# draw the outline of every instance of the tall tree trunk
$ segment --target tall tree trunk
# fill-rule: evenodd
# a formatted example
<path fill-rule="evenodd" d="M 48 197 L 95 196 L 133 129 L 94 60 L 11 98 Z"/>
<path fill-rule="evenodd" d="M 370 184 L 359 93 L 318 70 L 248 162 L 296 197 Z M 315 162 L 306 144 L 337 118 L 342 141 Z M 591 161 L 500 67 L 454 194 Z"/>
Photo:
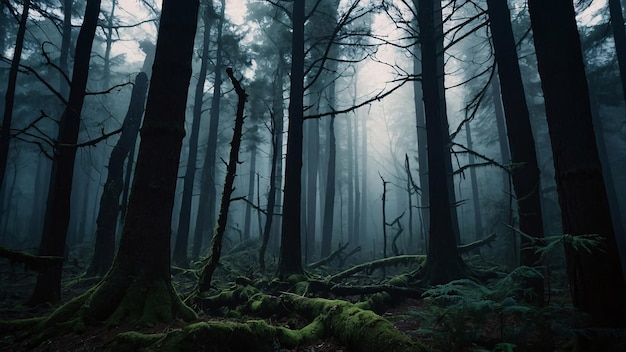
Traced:
<path fill-rule="evenodd" d="M 88 77 L 91 52 L 100 10 L 100 0 L 88 0 L 83 21 L 77 41 L 74 66 L 68 104 L 61 118 L 55 149 L 55 159 L 52 167 L 46 213 L 39 251 L 39 255 L 56 256 L 63 256 L 70 217 L 70 201 L 77 142 L 80 123 L 80 115 L 84 101 Z M 37 280 L 33 293 L 28 302 L 29 306 L 50 302 L 57 302 L 61 295 L 61 282 L 62 262 L 48 266 L 38 273 Z"/>
<path fill-rule="evenodd" d="M 521 166 L 513 171 L 512 176 L 513 185 L 517 201 L 520 230 L 526 234 L 540 239 L 544 237 L 544 233 L 540 197 L 540 176 L 530 118 L 526 101 L 510 19 L 510 14 L 507 1 L 499 0 L 488 0 L 488 9 L 499 78 L 502 86 L 501 92 L 503 105 L 505 113 L 506 126 L 512 162 Z M 528 237 L 522 235 L 520 249 L 520 265 L 535 266 L 541 265 L 541 258 L 537 253 L 533 243 Z M 544 299 L 544 288 L 542 279 L 537 278 L 528 280 L 527 284 L 532 288 L 534 295 L 534 302 L 539 305 L 543 305 Z M 500 98 L 494 95 L 494 99 Z"/>
<path fill-rule="evenodd" d="M 68 61 L 70 54 L 70 50 L 72 34 L 72 29 L 71 20 L 72 16 L 73 0 L 63 0 L 63 16 L 62 35 L 59 62 L 60 73 L 59 74 L 60 87 L 59 91 L 65 98 L 69 93 L 69 86 L 65 76 L 69 74 L 69 65 Z"/>
<path fill-rule="evenodd" d="M 471 166 L 470 170 L 470 174 L 472 194 L 472 200 L 474 216 L 474 229 L 475 235 L 474 240 L 480 240 L 482 237 L 483 228 L 481 210 L 479 198 L 477 177 L 475 168 Z M 470 123 L 469 122 L 465 124 L 466 130 L 467 148 L 473 151 L 473 140 L 472 140 Z M 474 164 L 475 160 L 474 154 L 470 153 L 468 157 L 468 161 L 469 165 Z"/>
<path fill-rule="evenodd" d="M 222 41 L 222 35 L 224 23 L 225 0 L 221 0 L 221 10 L 219 18 L 217 37 L 217 47 L 215 67 L 215 79 L 212 99 L 211 104 L 210 123 L 206 154 L 202 171 L 202 175 L 199 206 L 196 220 L 192 258 L 198 258 L 203 245 L 204 240 L 212 230 L 215 225 L 215 218 L 217 193 L 216 170 L 217 142 L 220 114 L 220 109 L 223 62 L 222 53 L 223 48 Z"/>
<path fill-rule="evenodd" d="M 626 284 L 623 277 L 604 183 L 593 128 L 588 89 L 579 37 L 575 19 L 575 11 L 571 1 L 563 0 L 544 1 L 540 0 L 529 0 L 528 3 L 540 77 L 542 82 L 556 175 L 556 181 L 562 215 L 563 232 L 575 237 L 586 234 L 599 234 L 604 240 L 602 248 L 594 248 L 589 252 L 583 250 L 577 251 L 570 242 L 566 242 L 565 250 L 569 283 L 574 305 L 591 316 L 596 324 L 603 326 L 624 326 L 626 313 Z"/>
<path fill-rule="evenodd" d="M 292 275 L 304 275 L 301 259 L 301 238 L 300 234 L 301 224 L 300 214 L 301 206 L 301 183 L 303 128 L 303 122 L 304 106 L 303 102 L 304 90 L 304 26 L 306 18 L 305 13 L 305 0 L 293 2 L 292 23 L 293 21 L 291 67 L 291 77 L 289 111 L 289 131 L 287 141 L 287 148 L 285 172 L 285 181 L 280 253 L 277 274 L 279 278 L 284 279 Z"/>
<path fill-rule="evenodd" d="M 191 131 L 189 139 L 189 151 L 185 171 L 180 213 L 174 250 L 172 258 L 173 263 L 181 267 L 188 267 L 188 243 L 192 209 L 193 193 L 195 181 L 197 163 L 198 143 L 202 111 L 204 92 L 204 85 L 206 80 L 209 58 L 210 32 L 212 25 L 210 18 L 212 11 L 212 7 L 207 6 L 202 17 L 204 22 L 203 39 L 203 46 L 201 56 L 201 63 L 194 94 L 194 104 Z"/>
<path fill-rule="evenodd" d="M 336 157 L 336 147 L 334 125 L 335 119 L 334 115 L 331 115 L 328 134 L 328 139 L 329 157 L 328 161 L 325 198 L 321 250 L 320 258 L 324 258 L 330 255 L 331 251 L 333 235 L 334 213 L 335 191 L 335 179 Z M 334 89 L 334 83 L 331 83 L 330 89 Z"/>
<path fill-rule="evenodd" d="M 367 115 L 363 115 L 362 120 L 361 147 L 361 167 L 362 171 L 361 178 L 361 197 L 360 214 L 361 212 L 360 221 L 360 227 L 362 232 L 357 239 L 358 242 L 353 245 L 358 245 L 362 239 L 367 237 L 367 220 L 369 217 L 367 214 L 368 210 L 367 205 L 368 198 L 367 189 L 367 173 L 368 175 L 367 162 L 368 148 L 367 143 L 368 139 L 367 126 Z"/>
<path fill-rule="evenodd" d="M 235 123 L 233 134 L 231 141 L 231 147 L 220 205 L 220 211 L 217 224 L 214 235 L 212 239 L 212 249 L 207 263 L 203 270 L 200 278 L 198 287 L 200 292 L 204 292 L 210 289 L 213 274 L 220 260 L 224 233 L 225 233 L 228 220 L 228 214 L 231 201 L 231 197 L 234 190 L 234 182 L 239 161 L 239 153 L 243 131 L 244 115 L 244 108 L 247 95 L 234 75 L 231 67 L 226 69 L 237 94 L 238 100 Z"/>
<path fill-rule="evenodd" d="M 248 195 L 247 200 L 253 203 L 254 196 L 255 186 L 254 188 L 255 180 L 256 160 L 257 154 L 257 150 L 255 146 L 250 149 L 250 161 L 248 187 Z M 244 228 L 243 239 L 246 240 L 250 239 L 251 227 L 251 220 L 252 206 L 249 204 L 247 204 L 245 213 L 244 222 Z"/>
<path fill-rule="evenodd" d="M 623 97 L 626 101 L 626 29 L 624 23 L 624 19 L 620 0 L 608 0 L 613 36 L 619 69 L 622 88 Z"/>
<path fill-rule="evenodd" d="M 262 241 L 259 256 L 259 262 L 261 271 L 265 271 L 265 253 L 272 234 L 272 229 L 277 227 L 274 221 L 279 221 L 280 217 L 273 215 L 279 213 L 277 210 L 280 203 L 282 179 L 282 155 L 283 133 L 283 112 L 284 108 L 283 104 L 283 63 L 282 59 L 277 66 L 276 78 L 273 83 L 272 112 L 271 116 L 272 120 L 272 150 L 270 180 L 266 212 L 267 215 L 263 230 Z"/>
<path fill-rule="evenodd" d="M 315 254 L 317 222 L 318 177 L 320 157 L 320 140 L 319 136 L 320 126 L 319 128 L 320 121 L 317 119 L 308 120 L 305 128 L 307 141 L 306 146 L 306 188 L 305 207 L 306 211 L 305 234 L 305 262 L 310 262 Z"/>
<path fill-rule="evenodd" d="M 429 194 L 438 196 L 430 198 L 430 233 L 429 250 L 426 263 L 420 273 L 426 282 L 433 284 L 442 284 L 465 276 L 466 267 L 457 250 L 457 234 L 454 229 L 452 212 L 457 210 L 452 208 L 449 184 L 449 168 L 451 164 L 449 148 L 450 140 L 445 111 L 445 98 L 442 94 L 441 83 L 443 79 L 443 68 L 442 63 L 438 56 L 443 55 L 443 29 L 441 21 L 441 0 L 418 0 L 418 20 L 420 32 L 422 60 L 422 88 L 426 120 L 428 148 Z"/>
<path fill-rule="evenodd" d="M 8 161 L 10 138 L 11 140 L 10 131 L 12 122 L 18 71 L 24 42 L 25 31 L 31 4 L 30 0 L 25 0 L 21 16 L 16 39 L 16 43 L 11 63 L 5 96 L 3 120 L 0 126 L 0 191 L 2 190 Z M 2 32 L 1 36 L 6 35 Z"/>
<path fill-rule="evenodd" d="M 116 228 L 119 211 L 120 197 L 123 186 L 123 178 L 124 162 L 137 137 L 140 123 L 144 108 L 144 103 L 148 86 L 148 79 L 146 73 L 139 73 L 136 78 L 128 110 L 124 122 L 122 132 L 118 141 L 111 153 L 107 169 L 107 178 L 101 198 L 97 221 L 95 249 L 92 261 L 87 271 L 87 275 L 94 276 L 104 275 L 110 267 L 114 257 Z"/>
<path fill-rule="evenodd" d="M 348 193 L 347 206 L 347 241 L 354 244 L 355 232 L 355 221 L 354 198 L 354 160 L 353 156 L 354 146 L 353 140 L 354 132 L 352 125 L 352 118 L 350 117 L 346 119 L 347 147 L 346 153 L 347 163 L 347 189 Z"/>
<path fill-rule="evenodd" d="M 146 324 L 158 322 L 170 322 L 178 317 L 187 320 L 196 319 L 196 314 L 182 303 L 171 283 L 170 262 L 170 244 L 172 212 L 183 137 L 187 92 L 192 71 L 191 63 L 198 7 L 198 0 L 179 1 L 164 0 L 152 77 L 146 107 L 145 117 L 141 130 L 141 141 L 127 215 L 118 251 L 111 269 L 97 286 L 65 307 L 64 312 L 76 311 L 68 315 L 60 314 L 48 320 L 49 325 L 57 323 L 56 319 L 84 317 L 82 324 L 105 321 L 112 326 L 125 322 L 132 324 Z M 158 304 L 137 304 L 137 302 L 158 302 Z"/>
<path fill-rule="evenodd" d="M 422 90 L 422 82 L 416 79 L 413 84 L 414 94 L 414 100 L 416 119 L 418 158 L 418 170 L 420 193 L 420 202 L 419 202 L 422 221 L 423 250 L 422 252 L 427 252 L 428 244 L 427 235 L 430 230 L 429 200 L 428 171 L 428 155 L 426 122 L 424 110 L 424 104 Z M 416 52 L 413 62 L 414 72 L 416 76 L 421 74 L 421 63 Z M 421 48 L 415 49 L 421 52 Z"/>

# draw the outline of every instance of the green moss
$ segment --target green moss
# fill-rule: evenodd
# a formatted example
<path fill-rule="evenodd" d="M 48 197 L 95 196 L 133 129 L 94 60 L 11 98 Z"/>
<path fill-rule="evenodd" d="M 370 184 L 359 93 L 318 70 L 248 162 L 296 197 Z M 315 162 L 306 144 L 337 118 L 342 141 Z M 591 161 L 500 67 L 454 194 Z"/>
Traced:
<path fill-rule="evenodd" d="M 149 350 L 168 352 L 169 351 L 206 351 L 211 352 L 230 351 L 272 352 L 279 348 L 294 348 L 315 341 L 323 331 L 320 324 L 316 321 L 299 330 L 291 330 L 286 328 L 272 326 L 261 320 L 253 320 L 244 323 L 230 322 L 203 322 L 192 324 L 180 331 L 176 331 L 169 334 L 161 341 L 149 348 Z"/>
<path fill-rule="evenodd" d="M 45 321 L 46 317 L 36 317 L 38 318 L 33 318 L 10 320 L 4 320 L 0 321 L 0 330 L 3 334 L 7 334 L 15 332 L 22 332 L 26 330 L 30 329 Z"/>
<path fill-rule="evenodd" d="M 152 334 L 146 334 L 134 331 L 131 331 L 118 334 L 115 339 L 111 344 L 111 348 L 116 351 L 123 352 L 129 352 L 136 351 L 143 348 L 147 348 L 151 346 L 157 345 L 159 341 L 163 339 L 167 335 L 162 333 Z"/>

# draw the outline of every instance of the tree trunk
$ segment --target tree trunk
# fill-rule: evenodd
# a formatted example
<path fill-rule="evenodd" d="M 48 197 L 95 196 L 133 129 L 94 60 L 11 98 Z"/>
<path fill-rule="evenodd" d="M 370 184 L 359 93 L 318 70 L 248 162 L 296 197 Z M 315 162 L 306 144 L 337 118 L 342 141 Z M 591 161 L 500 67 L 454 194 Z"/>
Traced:
<path fill-rule="evenodd" d="M 592 121 L 587 82 L 585 75 L 583 58 L 576 24 L 574 7 L 571 1 L 563 0 L 544 1 L 540 0 L 529 0 L 528 4 L 540 75 L 544 94 L 547 119 L 554 158 L 556 184 L 562 213 L 563 232 L 575 237 L 586 234 L 599 234 L 604 240 L 602 248 L 594 248 L 589 252 L 582 250 L 576 251 L 569 241 L 565 247 L 567 270 L 572 297 L 575 306 L 591 315 L 595 323 L 602 326 L 624 326 L 626 311 L 626 284 L 623 279 L 609 207 L 598 154 Z"/>
<path fill-rule="evenodd" d="M 90 56 L 100 10 L 100 0 L 89 0 L 87 4 L 83 22 L 77 41 L 73 73 L 68 104 L 61 118 L 55 149 L 55 159 L 52 167 L 46 213 L 39 251 L 39 255 L 46 256 L 63 256 L 64 252 L 70 216 L 70 202 L 77 141 L 80 124 L 80 115 L 84 101 L 89 69 Z M 28 302 L 29 305 L 38 305 L 43 303 L 59 301 L 61 293 L 61 282 L 62 262 L 50 266 L 39 272 L 33 293 Z"/>
<path fill-rule="evenodd" d="M 73 0 L 63 0 L 63 18 L 62 35 L 59 62 L 59 67 L 61 71 L 59 74 L 60 87 L 59 91 L 64 98 L 69 94 L 69 88 L 68 83 L 65 78 L 69 72 L 68 61 L 70 54 L 70 50 L 72 34 L 72 29 L 71 20 L 72 16 Z"/>
<path fill-rule="evenodd" d="M 324 258 L 330 255 L 331 251 L 333 235 L 334 213 L 335 191 L 335 179 L 336 157 L 336 147 L 334 127 L 335 117 L 331 114 L 328 135 L 329 160 L 328 162 L 325 198 L 324 208 L 323 229 L 322 236 L 321 253 L 320 257 Z M 334 89 L 334 83 L 331 83 L 329 89 Z"/>
<path fill-rule="evenodd" d="M 306 211 L 305 232 L 305 262 L 312 260 L 315 254 L 317 218 L 318 177 L 320 157 L 319 158 L 320 149 L 319 130 L 320 132 L 319 119 L 313 119 L 308 121 L 305 129 L 307 132 L 306 136 L 307 140 L 306 147 L 306 188 L 305 207 Z"/>
<path fill-rule="evenodd" d="M 0 126 L 0 191 L 3 186 L 8 161 L 9 149 L 11 135 L 10 131 L 12 122 L 18 71 L 23 47 L 27 21 L 31 4 L 30 0 L 25 0 L 19 24 L 18 31 L 16 38 L 16 43 L 11 63 L 5 96 L 3 120 Z M 0 35 L 4 37 L 5 32 Z"/>
<path fill-rule="evenodd" d="M 266 221 L 264 225 L 262 239 L 259 256 L 259 262 L 261 271 L 265 271 L 265 254 L 271 235 L 277 209 L 276 205 L 280 203 L 280 193 L 282 181 L 282 160 L 283 128 L 283 63 L 282 59 L 277 66 L 276 78 L 273 84 L 272 111 L 271 117 L 272 119 L 272 150 L 270 180 L 270 188 L 268 194 L 266 213 Z M 276 216 L 276 221 L 280 218 Z"/>
<path fill-rule="evenodd" d="M 421 37 L 422 69 L 422 88 L 424 103 L 428 146 L 429 194 L 438 196 L 430 198 L 430 234 L 429 249 L 426 263 L 420 273 L 426 282 L 433 284 L 443 284 L 455 279 L 465 276 L 466 267 L 459 254 L 457 248 L 456 233 L 454 229 L 452 211 L 456 211 L 450 203 L 449 172 L 448 164 L 451 165 L 449 146 L 450 142 L 445 111 L 443 111 L 445 97 L 440 86 L 443 79 L 443 67 L 438 55 L 443 55 L 443 28 L 441 22 L 441 5 L 440 0 L 418 0 L 418 20 Z"/>
<path fill-rule="evenodd" d="M 189 139 L 189 151 L 185 171 L 180 213 L 175 245 L 172 260 L 174 264 L 185 268 L 189 266 L 188 257 L 188 245 L 194 187 L 195 181 L 197 163 L 198 143 L 202 111 L 204 92 L 204 85 L 206 80 L 209 58 L 210 32 L 212 25 L 209 15 L 212 11 L 210 6 L 206 7 L 203 17 L 204 26 L 203 35 L 203 44 L 200 69 L 194 95 L 194 102 L 191 132 Z"/>
<path fill-rule="evenodd" d="M 248 195 L 247 200 L 251 202 L 253 201 L 255 188 L 254 186 L 255 182 L 255 178 L 256 162 L 257 152 L 256 145 L 250 149 L 250 161 L 248 187 Z M 252 206 L 249 204 L 247 204 L 245 214 L 244 222 L 244 226 L 243 241 L 250 239 L 251 227 L 251 220 Z"/>
<path fill-rule="evenodd" d="M 220 113 L 221 89 L 223 64 L 222 51 L 222 35 L 224 24 L 224 18 L 225 0 L 221 0 L 222 5 L 219 20 L 217 39 L 217 47 L 215 67 L 215 79 L 211 104 L 210 123 L 206 154 L 202 171 L 202 175 L 199 205 L 194 232 L 194 243 L 192 251 L 192 258 L 198 258 L 203 245 L 204 239 L 212 231 L 215 224 L 215 211 L 217 194 L 216 191 L 216 170 L 217 142 L 219 125 Z"/>
<path fill-rule="evenodd" d="M 479 198 L 477 177 L 475 168 L 471 166 L 470 170 L 470 174 L 472 194 L 472 200 L 474 216 L 474 241 L 480 240 L 482 238 L 483 228 L 481 210 Z M 468 122 L 465 124 L 466 130 L 467 147 L 469 150 L 473 150 L 473 143 L 471 133 L 470 123 Z M 468 161 L 469 165 L 474 164 L 475 160 L 474 154 L 470 153 L 468 157 Z"/>
<path fill-rule="evenodd" d="M 512 176 L 513 186 L 517 201 L 520 231 L 526 234 L 540 239 L 544 237 L 543 223 L 540 198 L 540 175 L 537 160 L 534 140 L 520 72 L 515 42 L 510 21 L 510 14 L 507 1 L 497 0 L 488 0 L 490 22 L 499 77 L 502 87 L 501 91 L 512 162 L 520 166 L 513 171 Z M 541 259 L 536 251 L 535 244 L 527 236 L 522 236 L 520 248 L 520 264 L 533 267 L 541 265 Z M 544 287 L 542 279 L 530 279 L 527 283 L 534 293 L 534 302 L 539 305 L 544 305 Z"/>
<path fill-rule="evenodd" d="M 148 81 L 146 73 L 139 73 L 136 79 L 128 109 L 123 126 L 123 130 L 117 143 L 111 153 L 107 169 L 107 179 L 100 201 L 100 206 L 97 221 L 97 225 L 95 249 L 91 264 L 87 271 L 88 276 L 97 276 L 104 275 L 110 267 L 114 257 L 116 228 L 119 211 L 120 197 L 123 186 L 123 176 L 124 162 L 135 142 L 144 108 L 144 103 L 148 86 Z"/>
<path fill-rule="evenodd" d="M 626 101 L 626 30 L 620 0 L 608 0 L 611 20 L 611 25 L 617 58 L 619 68 L 623 97 Z"/>
<path fill-rule="evenodd" d="M 286 157 L 282 228 L 281 235 L 281 243 L 277 275 L 281 279 L 285 279 L 292 275 L 304 275 L 301 259 L 301 238 L 300 234 L 301 224 L 300 214 L 301 206 L 301 184 L 303 123 L 304 69 L 304 26 L 306 18 L 305 13 L 305 0 L 293 2 L 292 22 L 293 20 L 292 44 L 291 77 L 289 111 L 289 131 L 287 141 L 287 152 Z"/>
<path fill-rule="evenodd" d="M 204 292 L 210 289 L 212 277 L 221 257 L 221 251 L 223 240 L 223 236 L 226 230 L 229 208 L 231 201 L 231 197 L 234 190 L 234 181 L 236 176 L 237 166 L 239 159 L 239 153 L 243 131 L 244 115 L 244 108 L 247 95 L 234 75 L 232 70 L 229 66 L 226 70 L 232 82 L 238 97 L 235 125 L 231 142 L 231 147 L 223 189 L 217 226 L 212 241 L 212 250 L 208 261 L 202 272 L 199 282 L 199 291 Z"/>
<path fill-rule="evenodd" d="M 106 320 L 108 324 L 117 325 L 123 322 L 140 323 L 169 322 L 177 318 L 188 320 L 195 318 L 195 313 L 182 303 L 171 283 L 170 270 L 170 249 L 171 223 L 176 183 L 183 137 L 187 92 L 191 75 L 191 62 L 199 1 L 182 1 L 163 0 L 162 12 L 155 59 L 144 121 L 141 130 L 141 141 L 127 215 L 117 255 L 111 269 L 98 286 L 84 294 L 85 303 L 80 310 L 86 322 Z"/>
<path fill-rule="evenodd" d="M 422 82 L 416 79 L 413 84 L 417 134 L 418 162 L 418 170 L 420 193 L 420 202 L 419 202 L 422 221 L 423 250 L 422 253 L 427 253 L 428 243 L 427 235 L 430 230 L 429 199 L 428 172 L 428 159 L 427 136 L 426 123 L 424 109 L 424 104 L 422 90 Z M 416 76 L 421 74 L 421 63 L 416 54 L 413 61 L 414 73 Z M 417 50 L 421 50 L 419 47 Z"/>

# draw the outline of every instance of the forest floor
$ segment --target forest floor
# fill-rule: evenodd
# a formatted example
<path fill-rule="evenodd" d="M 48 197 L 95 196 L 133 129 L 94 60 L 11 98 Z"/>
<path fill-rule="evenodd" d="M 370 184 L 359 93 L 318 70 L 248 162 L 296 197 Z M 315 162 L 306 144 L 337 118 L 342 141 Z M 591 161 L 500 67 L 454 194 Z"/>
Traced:
<path fill-rule="evenodd" d="M 458 292 L 466 282 L 462 282 L 459 286 L 443 288 L 448 291 L 442 295 L 441 290 L 429 294 L 430 298 L 404 298 L 389 307 L 380 315 L 392 323 L 396 329 L 435 351 L 569 351 L 572 347 L 573 332 L 581 320 L 579 316 L 571 307 L 568 292 L 552 288 L 551 304 L 544 308 L 536 309 L 520 304 L 509 296 L 500 302 L 492 297 L 496 289 L 472 285 L 467 292 Z M 113 351 L 111 344 L 121 332 L 136 331 L 147 333 L 161 333 L 183 328 L 188 323 L 174 322 L 170 324 L 157 324 L 147 327 L 123 326 L 115 328 L 93 327 L 81 334 L 70 334 L 50 339 L 35 347 L 25 347 L 23 340 L 16 339 L 15 334 L 0 333 L 0 351 Z M 0 321 L 45 316 L 57 307 L 26 308 L 23 304 L 28 298 L 34 285 L 36 273 L 22 269 L 21 264 L 13 265 L 0 258 Z M 84 292 L 96 283 L 96 279 L 87 279 L 83 277 L 87 265 L 82 260 L 70 258 L 65 266 L 62 303 Z M 291 350 L 277 348 L 276 351 L 323 352 L 356 352 L 329 338 Z M 196 281 L 188 272 L 174 270 L 173 282 L 179 293 L 190 292 Z M 235 318 L 200 310 L 198 314 L 201 321 L 244 321 L 253 317 L 242 316 Z M 275 317 L 265 320 L 272 325 L 294 328 L 294 319 Z M 451 292 L 463 299 L 450 303 L 442 304 L 441 296 L 449 300 Z M 363 297 L 339 297 L 354 302 Z"/>

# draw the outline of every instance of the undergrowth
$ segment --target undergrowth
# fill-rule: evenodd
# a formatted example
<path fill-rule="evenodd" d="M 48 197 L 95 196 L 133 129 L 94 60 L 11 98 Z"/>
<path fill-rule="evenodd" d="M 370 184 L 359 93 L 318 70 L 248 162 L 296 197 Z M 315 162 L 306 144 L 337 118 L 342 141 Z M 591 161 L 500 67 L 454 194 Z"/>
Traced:
<path fill-rule="evenodd" d="M 510 273 L 484 285 L 468 279 L 456 280 L 444 285 L 434 286 L 423 293 L 423 299 L 429 303 L 425 310 L 407 312 L 421 322 L 420 327 L 411 333 L 418 338 L 428 336 L 432 339 L 432 347 L 441 351 L 553 351 L 557 345 L 572 339 L 577 332 L 570 323 L 577 314 L 569 304 L 552 303 L 542 308 L 526 303 L 530 291 L 523 288 L 524 280 L 543 276 L 536 268 L 520 267 Z"/>

